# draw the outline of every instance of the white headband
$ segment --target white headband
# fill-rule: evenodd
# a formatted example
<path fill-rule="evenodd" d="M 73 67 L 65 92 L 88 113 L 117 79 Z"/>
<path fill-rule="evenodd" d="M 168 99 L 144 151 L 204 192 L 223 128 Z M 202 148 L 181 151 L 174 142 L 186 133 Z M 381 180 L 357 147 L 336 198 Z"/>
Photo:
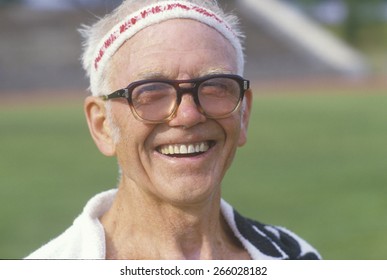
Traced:
<path fill-rule="evenodd" d="M 236 51 L 238 64 L 238 74 L 242 74 L 244 65 L 243 49 L 240 41 L 237 35 L 224 20 L 210 10 L 193 4 L 188 2 L 180 1 L 167 1 L 160 3 L 156 3 L 131 14 L 112 28 L 104 37 L 99 44 L 93 57 L 93 62 L 90 74 L 90 89 L 95 96 L 98 91 L 98 84 L 105 67 L 108 61 L 115 53 L 119 48 L 123 44 L 130 38 L 145 27 L 171 19 L 179 19 L 177 18 L 192 19 L 201 22 L 215 29 L 225 37 L 232 45 Z"/>

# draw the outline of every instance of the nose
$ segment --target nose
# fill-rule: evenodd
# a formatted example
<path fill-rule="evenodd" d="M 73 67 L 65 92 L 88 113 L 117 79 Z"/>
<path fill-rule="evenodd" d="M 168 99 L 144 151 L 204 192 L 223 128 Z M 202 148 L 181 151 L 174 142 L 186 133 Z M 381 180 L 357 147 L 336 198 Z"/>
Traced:
<path fill-rule="evenodd" d="M 189 128 L 206 121 L 205 115 L 201 112 L 196 104 L 192 95 L 190 94 L 184 94 L 182 97 L 181 102 L 173 118 L 169 121 L 169 125 L 177 127 L 177 126 L 181 126 L 185 128 Z"/>

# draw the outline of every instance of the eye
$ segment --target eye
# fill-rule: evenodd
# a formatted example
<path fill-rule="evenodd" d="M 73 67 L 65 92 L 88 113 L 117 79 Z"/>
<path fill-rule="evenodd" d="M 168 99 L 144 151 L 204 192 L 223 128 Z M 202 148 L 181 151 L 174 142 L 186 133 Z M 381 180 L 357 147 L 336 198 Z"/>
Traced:
<path fill-rule="evenodd" d="M 132 99 L 135 104 L 144 105 L 151 103 L 157 102 L 165 98 L 170 98 L 171 95 L 174 95 L 175 90 L 174 89 L 171 85 L 163 83 L 151 83 L 147 84 L 141 85 L 135 88 L 132 93 Z"/>
<path fill-rule="evenodd" d="M 163 83 L 148 83 L 136 87 L 133 92 L 133 94 L 138 95 L 140 95 L 150 93 L 162 93 L 166 91 L 168 91 L 172 88 L 169 84 Z"/>
<path fill-rule="evenodd" d="M 158 82 L 148 83 L 138 86 L 133 90 L 132 95 L 132 105 L 139 115 L 144 116 L 152 115 L 166 111 L 169 114 L 174 107 L 176 99 L 176 91 L 174 87 L 166 83 Z"/>
<path fill-rule="evenodd" d="M 199 89 L 200 94 L 203 96 L 215 98 L 221 98 L 233 96 L 239 96 L 239 86 L 237 82 L 231 79 L 225 78 L 213 78 L 215 79 L 210 79 L 202 83 Z"/>

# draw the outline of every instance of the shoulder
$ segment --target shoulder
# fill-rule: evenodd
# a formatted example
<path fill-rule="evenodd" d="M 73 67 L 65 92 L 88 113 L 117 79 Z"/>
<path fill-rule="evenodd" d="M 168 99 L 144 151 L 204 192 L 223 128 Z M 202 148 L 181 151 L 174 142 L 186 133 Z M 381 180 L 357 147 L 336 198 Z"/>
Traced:
<path fill-rule="evenodd" d="M 103 259 L 105 256 L 105 240 L 103 227 L 99 221 L 99 217 L 110 207 L 115 195 L 116 191 L 115 189 L 98 194 L 90 199 L 84 208 L 82 213 L 77 217 L 72 225 L 65 231 L 57 237 L 47 243 L 34 252 L 25 258 L 27 259 Z"/>
<path fill-rule="evenodd" d="M 222 201 L 222 212 L 236 236 L 254 259 L 291 259 L 295 260 L 310 259 L 321 259 L 321 257 L 317 251 L 306 241 L 291 231 L 279 226 L 268 225 L 242 216 L 229 205 L 226 202 Z"/>
<path fill-rule="evenodd" d="M 73 224 L 72 226 L 68 228 L 68 229 L 58 236 L 42 246 L 38 249 L 26 257 L 26 259 L 67 259 L 76 258 L 75 254 L 77 251 L 75 245 L 77 243 L 76 238 L 80 235 L 76 233 L 79 231 Z"/>

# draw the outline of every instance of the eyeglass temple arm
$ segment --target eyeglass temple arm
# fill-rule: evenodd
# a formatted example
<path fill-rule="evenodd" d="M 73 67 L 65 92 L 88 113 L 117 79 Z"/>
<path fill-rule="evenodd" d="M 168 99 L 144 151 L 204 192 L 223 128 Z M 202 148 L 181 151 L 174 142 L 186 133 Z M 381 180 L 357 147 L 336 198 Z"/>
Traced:
<path fill-rule="evenodd" d="M 121 89 L 114 92 L 108 95 L 105 95 L 101 96 L 103 100 L 107 100 L 115 98 L 119 98 L 123 97 L 124 98 L 128 98 L 128 89 L 124 88 L 126 89 Z"/>

